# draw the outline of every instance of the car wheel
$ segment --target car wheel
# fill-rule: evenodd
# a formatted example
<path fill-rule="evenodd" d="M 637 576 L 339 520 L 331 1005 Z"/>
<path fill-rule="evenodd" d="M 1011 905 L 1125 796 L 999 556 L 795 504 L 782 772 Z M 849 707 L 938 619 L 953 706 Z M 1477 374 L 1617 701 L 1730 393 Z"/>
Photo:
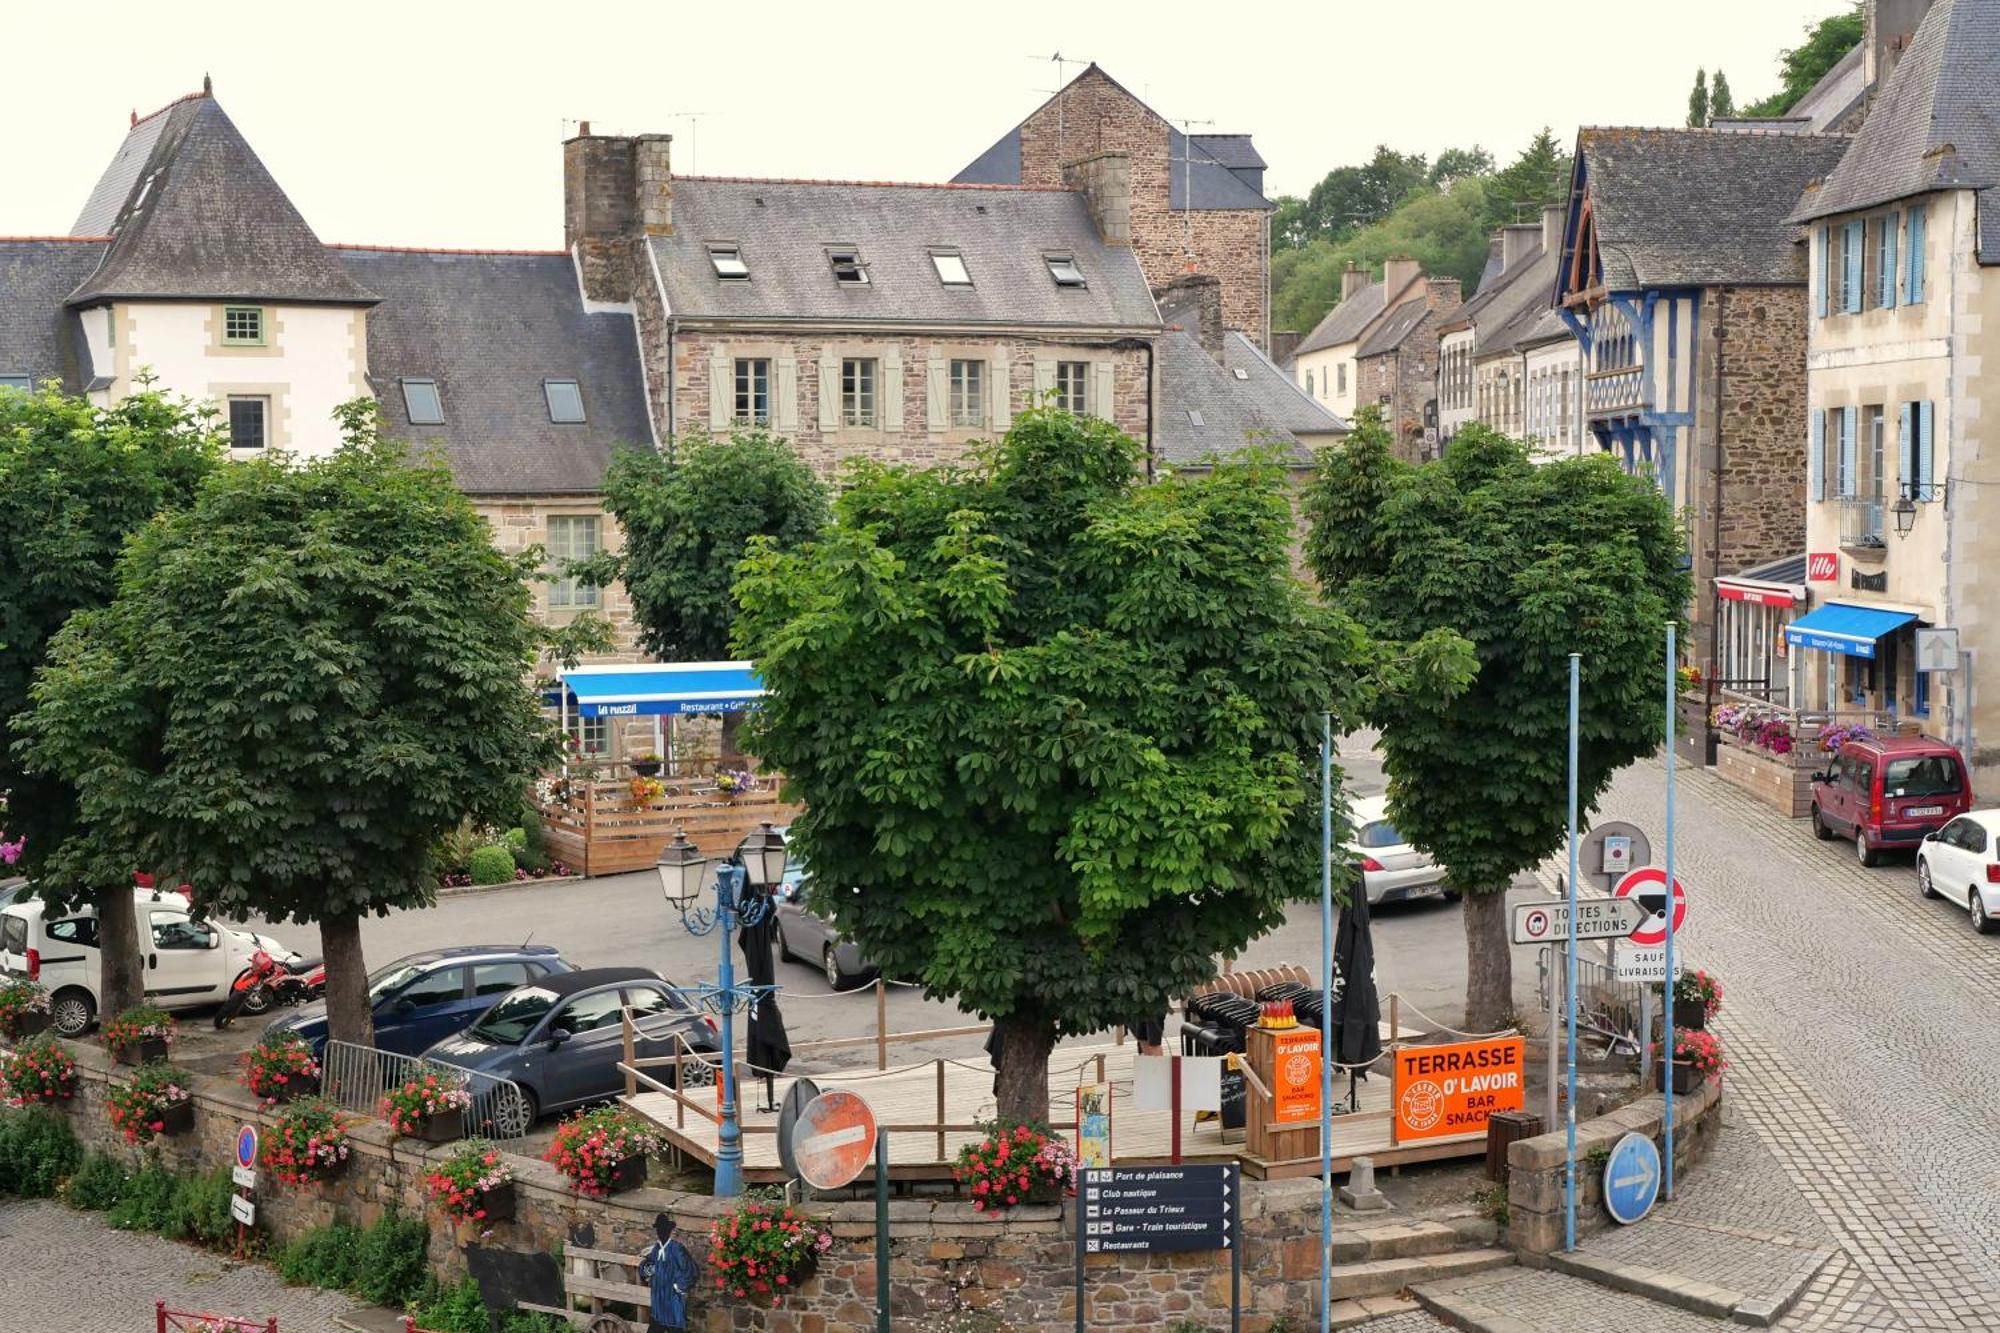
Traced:
<path fill-rule="evenodd" d="M 491 1129 L 496 1138 L 510 1139 L 523 1137 L 532 1131 L 539 1117 L 538 1100 L 532 1090 L 516 1084 L 496 1090 L 492 1097 L 490 1117 Z"/>
<path fill-rule="evenodd" d="M 1831 840 L 1833 836 L 1832 832 L 1823 819 L 1819 805 L 1815 804 L 1811 808 L 1811 827 L 1815 838 L 1822 841 Z"/>
<path fill-rule="evenodd" d="M 1987 911 L 1980 893 L 1975 889 L 1969 893 L 1969 905 L 1972 926 L 1977 933 L 1984 935 L 1993 933 L 2000 925 Z"/>
<path fill-rule="evenodd" d="M 718 1081 L 718 1071 L 716 1066 L 709 1064 L 706 1059 L 697 1058 L 692 1054 L 679 1065 L 680 1088 L 711 1087 Z"/>
<path fill-rule="evenodd" d="M 1879 852 L 1869 843 L 1865 830 L 1857 828 L 1855 834 L 1855 848 L 1857 859 L 1863 867 L 1875 867 L 1879 861 Z"/>
<path fill-rule="evenodd" d="M 1920 896 L 1926 899 L 1937 898 L 1939 895 L 1934 885 L 1928 862 L 1920 858 L 1917 865 L 1917 879 Z"/>
<path fill-rule="evenodd" d="M 1454 904 L 1460 901 L 1461 895 L 1459 890 L 1449 886 L 1445 886 L 1440 889 L 1439 896 L 1442 902 L 1449 904 Z"/>
<path fill-rule="evenodd" d="M 829 986 L 837 991 L 847 990 L 852 983 L 852 978 L 840 967 L 835 946 L 830 943 L 823 947 L 822 959 L 823 971 Z"/>
<path fill-rule="evenodd" d="M 67 1038 L 79 1037 L 89 1030 L 96 1017 L 96 1003 L 88 992 L 77 988 L 70 988 L 58 992 L 52 999 L 50 1009 L 50 1025 L 60 1035 Z"/>

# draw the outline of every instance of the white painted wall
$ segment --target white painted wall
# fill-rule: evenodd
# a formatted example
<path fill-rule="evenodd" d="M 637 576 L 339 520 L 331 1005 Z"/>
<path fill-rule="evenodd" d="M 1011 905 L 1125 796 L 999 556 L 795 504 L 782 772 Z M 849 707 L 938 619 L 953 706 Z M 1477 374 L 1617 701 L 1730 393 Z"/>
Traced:
<path fill-rule="evenodd" d="M 1356 407 L 1357 352 L 1359 343 L 1349 342 L 1298 355 L 1295 359 L 1295 379 L 1301 391 L 1305 390 L 1309 372 L 1313 381 L 1312 398 L 1344 419 L 1351 419 Z M 1344 365 L 1344 390 L 1340 369 Z"/>

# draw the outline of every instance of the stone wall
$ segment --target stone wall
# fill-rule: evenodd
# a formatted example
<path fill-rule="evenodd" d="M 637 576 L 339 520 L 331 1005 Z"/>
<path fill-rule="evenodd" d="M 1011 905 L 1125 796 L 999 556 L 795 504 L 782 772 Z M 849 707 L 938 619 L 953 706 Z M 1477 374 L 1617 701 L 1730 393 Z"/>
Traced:
<path fill-rule="evenodd" d="M 622 547 L 622 530 L 615 516 L 606 511 L 599 495 L 473 496 L 473 504 L 491 526 L 495 546 L 511 556 L 537 544 L 546 547 L 549 517 L 556 515 L 598 516 L 600 550 L 617 551 Z M 593 610 L 611 624 L 616 645 L 613 652 L 588 658 L 592 662 L 644 661 L 638 645 L 638 634 L 629 595 L 621 583 L 598 589 L 598 605 Z M 529 584 L 534 615 L 546 623 L 561 624 L 581 613 L 579 608 L 549 607 L 552 584 L 535 580 Z"/>
<path fill-rule="evenodd" d="M 1066 1207 L 1020 1206 L 1003 1223 L 953 1199 L 898 1199 L 890 1203 L 892 1306 L 899 1324 L 928 1312 L 985 1308 L 1019 1328 L 1069 1328 L 1074 1321 L 1074 1240 Z M 481 1244 L 520 1253 L 549 1253 L 559 1244 L 636 1253 L 651 1241 L 655 1213 L 674 1215 L 697 1262 L 705 1265 L 707 1228 L 727 1207 L 710 1196 L 647 1187 L 606 1200 L 583 1200 L 548 1164 L 515 1156 L 517 1219 L 497 1224 L 483 1241 L 467 1227 L 452 1231 L 433 1213 L 429 1259 L 448 1279 L 464 1276 L 468 1248 Z M 874 1205 L 872 1201 L 810 1204 L 809 1211 L 828 1220 L 836 1239 L 817 1272 L 777 1309 L 728 1300 L 698 1299 L 690 1327 L 701 1333 L 867 1333 L 875 1327 Z M 339 1177 L 322 1185 L 289 1190 L 262 1176 L 257 1196 L 258 1228 L 268 1252 L 309 1228 L 338 1219 L 365 1226 L 393 1207 L 411 1215 L 424 1212 L 423 1173 L 447 1149 L 391 1139 L 382 1125 L 369 1120 L 355 1127 L 351 1163 Z M 1245 1333 L 1264 1333 L 1281 1313 L 1300 1326 L 1308 1318 L 1318 1273 L 1319 1189 L 1312 1181 L 1246 1182 L 1242 1202 L 1243 1309 Z M 1210 1326 L 1227 1325 L 1230 1306 L 1230 1269 L 1222 1252 L 1145 1256 L 1091 1255 L 1086 1268 L 1085 1324 L 1095 1329 L 1133 1329 L 1192 1319 Z M 128 1146 L 110 1125 L 104 1108 L 108 1081 L 121 1073 L 99 1045 L 66 1042 L 79 1064 L 79 1094 L 64 1109 L 87 1146 L 135 1162 L 147 1151 L 176 1171 L 206 1171 L 229 1163 L 236 1130 L 245 1121 L 267 1125 L 276 1118 L 231 1080 L 191 1073 L 197 1107 L 195 1132 L 141 1150 Z"/>
<path fill-rule="evenodd" d="M 1722 388 L 1719 415 L 1721 454 L 1721 517 L 1716 574 L 1728 575 L 1758 564 L 1798 554 L 1805 549 L 1807 385 L 1803 369 L 1806 350 L 1806 292 L 1804 287 L 1721 288 L 1716 295 L 1718 362 Z"/>

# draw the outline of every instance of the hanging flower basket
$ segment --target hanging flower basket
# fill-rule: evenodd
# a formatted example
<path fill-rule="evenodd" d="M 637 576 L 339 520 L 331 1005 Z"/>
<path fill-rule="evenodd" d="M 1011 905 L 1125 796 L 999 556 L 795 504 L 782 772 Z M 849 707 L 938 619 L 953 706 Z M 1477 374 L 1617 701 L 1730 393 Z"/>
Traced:
<path fill-rule="evenodd" d="M 1002 1211 L 1017 1204 L 1058 1202 L 1074 1185 L 1076 1160 L 1068 1144 L 1043 1126 L 1033 1124 L 995 1125 L 988 1129 L 982 1141 L 962 1147 L 953 1165 L 954 1178 L 971 1192 L 975 1211 Z"/>
<path fill-rule="evenodd" d="M 464 1136 L 464 1113 L 471 1106 L 471 1096 L 463 1077 L 452 1073 L 426 1072 L 388 1093 L 380 1103 L 380 1112 L 396 1135 L 433 1143 L 449 1142 Z"/>
<path fill-rule="evenodd" d="M 267 1106 L 286 1103 L 317 1093 L 320 1085 L 321 1066 L 313 1056 L 309 1042 L 296 1032 L 282 1031 L 267 1034 L 240 1057 L 240 1082 Z"/>
<path fill-rule="evenodd" d="M 349 1138 L 350 1118 L 324 1099 L 314 1098 L 298 1102 L 283 1111 L 265 1138 L 260 1158 L 263 1168 L 285 1185 L 302 1186 L 327 1181 L 347 1167 L 351 1153 Z"/>
<path fill-rule="evenodd" d="M 129 1143 L 142 1144 L 161 1136 L 170 1136 L 190 1132 L 194 1127 L 194 1105 L 191 1092 L 184 1077 L 167 1063 L 157 1063 L 141 1067 L 128 1084 L 113 1086 L 106 1098 L 107 1115 L 111 1123 Z"/>
<path fill-rule="evenodd" d="M 1719 1081 L 1728 1066 L 1721 1040 L 1712 1032 L 1683 1029 L 1676 1029 L 1671 1070 L 1671 1085 L 1675 1095 L 1684 1095 L 1697 1089 L 1704 1080 Z M 1660 1067 L 1660 1043 L 1652 1044 L 1649 1067 L 1656 1070 Z"/>
<path fill-rule="evenodd" d="M 736 1298 L 776 1303 L 816 1272 L 818 1260 L 832 1245 L 832 1233 L 824 1224 L 779 1199 L 751 1195 L 711 1226 L 708 1265 L 715 1288 Z"/>
<path fill-rule="evenodd" d="M 14 979 L 0 986 L 0 1035 L 16 1040 L 46 1031 L 50 1025 L 50 998 L 46 989 L 34 982 Z"/>
<path fill-rule="evenodd" d="M 103 1028 L 103 1042 L 120 1065 L 141 1066 L 166 1060 L 170 1043 L 175 1040 L 175 1022 L 171 1016 L 156 1007 L 143 1005 L 126 1010 Z"/>
<path fill-rule="evenodd" d="M 580 1194 L 605 1195 L 638 1188 L 646 1182 L 648 1154 L 660 1150 L 660 1139 L 630 1113 L 612 1106 L 584 1112 L 561 1124 L 544 1158 L 569 1177 Z"/>
<path fill-rule="evenodd" d="M 0 1056 L 0 1087 L 9 1101 L 23 1106 L 69 1100 L 75 1093 L 76 1063 L 64 1047 L 48 1034 L 41 1034 L 25 1040 L 12 1051 Z"/>
<path fill-rule="evenodd" d="M 514 1218 L 516 1209 L 515 1186 L 511 1167 L 493 1146 L 480 1140 L 468 1140 L 425 1176 L 425 1187 L 431 1201 L 452 1221 L 484 1226 Z"/>

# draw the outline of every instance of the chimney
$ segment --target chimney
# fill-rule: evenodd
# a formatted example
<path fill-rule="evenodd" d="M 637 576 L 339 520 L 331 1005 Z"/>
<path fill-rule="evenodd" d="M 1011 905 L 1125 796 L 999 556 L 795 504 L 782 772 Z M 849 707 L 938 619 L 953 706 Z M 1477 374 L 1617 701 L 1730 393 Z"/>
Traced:
<path fill-rule="evenodd" d="M 1510 224 L 1502 228 L 1502 273 L 1511 273 L 1528 256 L 1541 241 L 1542 229 L 1539 224 Z"/>
<path fill-rule="evenodd" d="M 1545 254 L 1554 255 L 1559 253 L 1563 244 L 1567 215 L 1567 203 L 1545 205 L 1542 216 L 1542 246 Z"/>
<path fill-rule="evenodd" d="M 1275 363 L 1282 365 L 1291 358 L 1304 335 L 1298 331 L 1273 331 L 1271 335 L 1270 357 Z"/>
<path fill-rule="evenodd" d="M 1350 260 L 1342 271 L 1340 299 L 1345 301 L 1368 284 L 1368 274 L 1358 267 L 1356 263 Z"/>
<path fill-rule="evenodd" d="M 1429 308 L 1435 311 L 1449 311 L 1462 303 L 1462 287 L 1460 279 L 1451 277 L 1431 276 L 1426 279 L 1426 294 Z"/>
<path fill-rule="evenodd" d="M 1205 351 L 1217 361 L 1221 361 L 1224 330 L 1222 304 L 1222 283 L 1220 278 L 1212 275 L 1194 273 L 1177 275 L 1168 285 L 1161 298 L 1161 305 L 1173 311 L 1172 319 L 1186 331 L 1194 333 Z"/>
<path fill-rule="evenodd" d="M 1932 0 L 1869 0 L 1865 7 L 1865 30 L 1863 39 L 1864 85 L 1871 94 L 1878 91 L 1888 78 L 1932 4 Z"/>
<path fill-rule="evenodd" d="M 626 137 L 591 135 L 587 123 L 579 126 L 581 133 L 563 143 L 564 177 L 564 245 L 575 256 L 586 297 L 596 301 L 621 302 L 630 300 L 635 284 L 630 241 L 638 234 L 639 210 L 636 175 L 637 141 Z"/>
<path fill-rule="evenodd" d="M 649 237 L 673 235 L 673 181 L 671 169 L 671 135 L 661 134 L 639 135 L 635 142 L 634 177 L 638 218 L 642 232 Z"/>
<path fill-rule="evenodd" d="M 1394 256 L 1387 259 L 1384 264 L 1385 299 L 1392 304 L 1408 285 L 1422 274 L 1420 261 L 1406 256 Z"/>
<path fill-rule="evenodd" d="M 1130 155 L 1121 151 L 1104 151 L 1065 166 L 1063 175 L 1066 188 L 1083 193 L 1104 244 L 1129 247 L 1132 243 L 1132 204 Z"/>

